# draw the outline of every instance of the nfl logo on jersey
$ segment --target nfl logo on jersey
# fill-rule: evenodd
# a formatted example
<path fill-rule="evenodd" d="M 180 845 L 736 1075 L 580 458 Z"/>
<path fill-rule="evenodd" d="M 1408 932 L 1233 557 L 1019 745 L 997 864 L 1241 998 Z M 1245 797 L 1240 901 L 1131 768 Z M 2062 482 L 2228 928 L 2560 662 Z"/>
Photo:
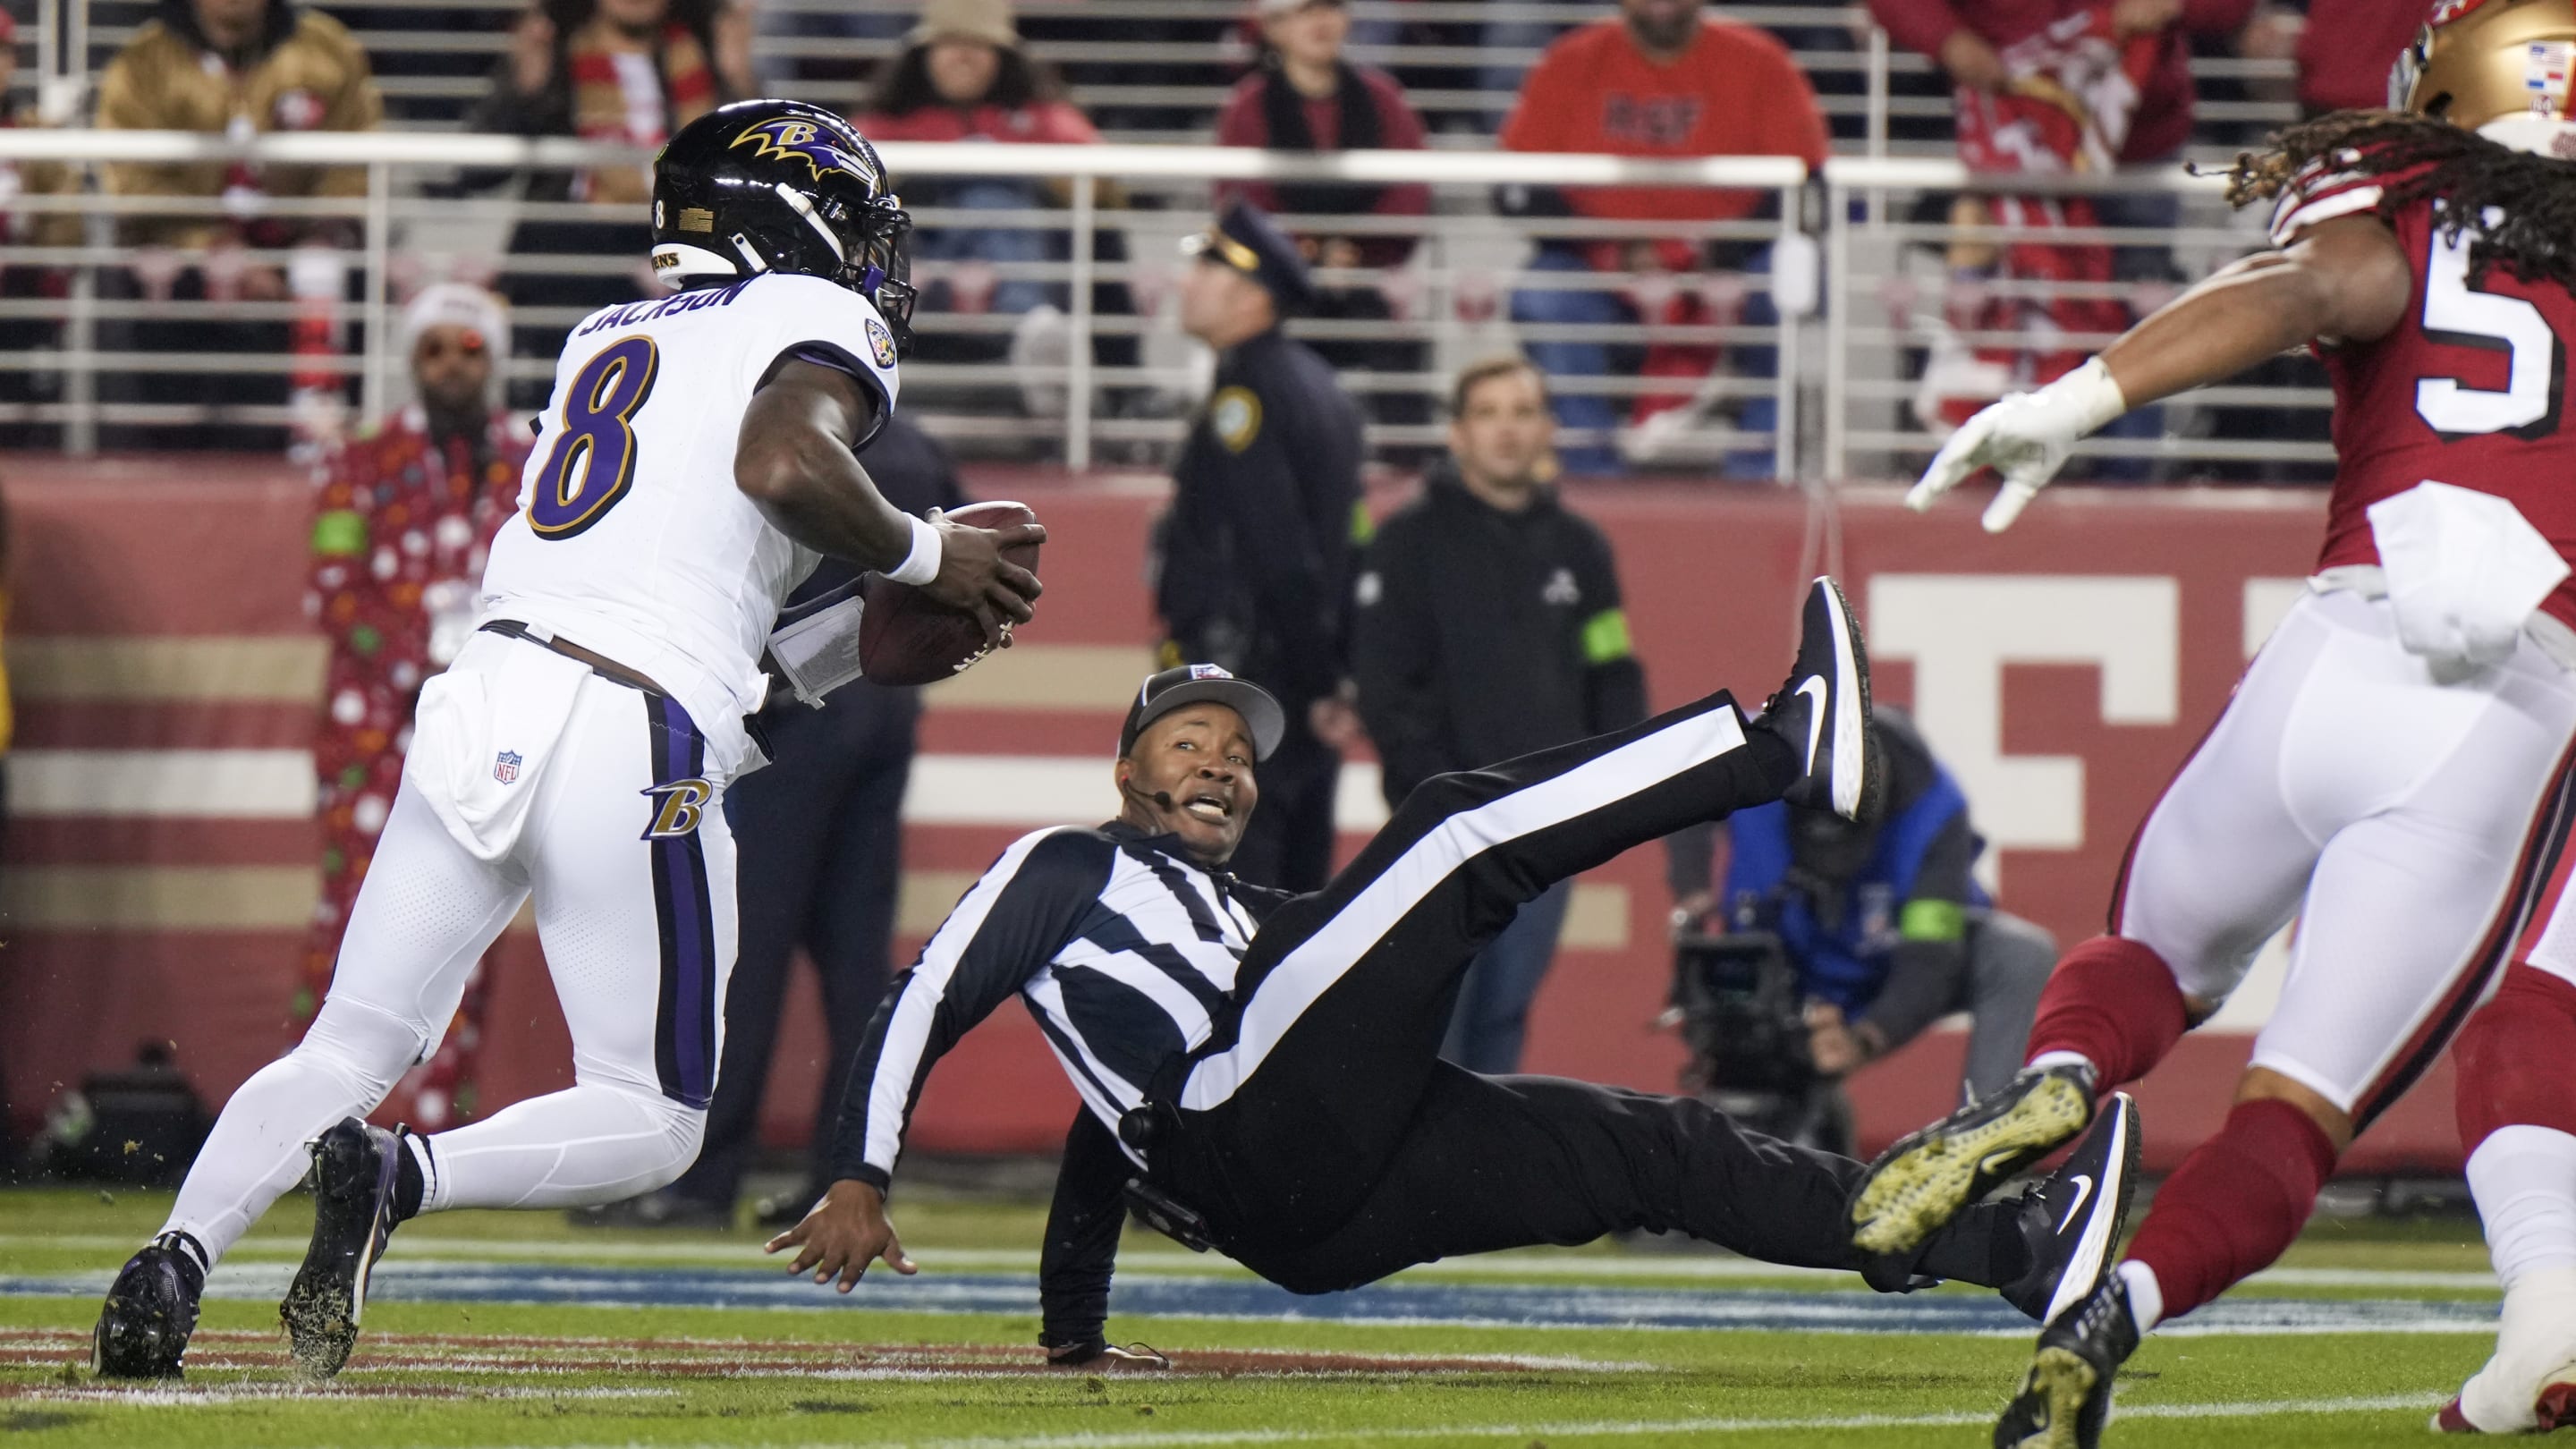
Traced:
<path fill-rule="evenodd" d="M 494 778 L 501 783 L 506 784 L 514 783 L 518 776 L 522 758 L 521 753 L 504 750 L 497 753 L 494 769 Z"/>

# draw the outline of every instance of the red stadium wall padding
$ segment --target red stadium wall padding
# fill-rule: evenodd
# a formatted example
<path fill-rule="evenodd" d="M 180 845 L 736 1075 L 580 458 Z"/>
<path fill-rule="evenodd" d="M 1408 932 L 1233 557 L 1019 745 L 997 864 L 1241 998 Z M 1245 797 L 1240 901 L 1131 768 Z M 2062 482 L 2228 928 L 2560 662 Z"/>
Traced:
<path fill-rule="evenodd" d="M 19 710 L 0 966 L 0 1068 L 22 1127 L 86 1071 L 127 1061 L 139 1039 L 166 1037 L 214 1100 L 292 1041 L 288 1012 L 314 837 L 282 792 L 307 737 L 319 667 L 298 675 L 307 503 L 303 481 L 270 461 L 136 458 L 85 462 L 26 457 L 4 474 L 15 538 L 11 663 Z M 1895 508 L 1893 490 L 1853 490 L 1841 507 L 1838 568 L 1873 634 L 1880 698 L 1909 703 L 1967 785 L 1993 849 L 2003 902 L 2070 939 L 2096 930 L 2128 831 L 2223 702 L 2247 652 L 2311 562 L 2322 505 L 2313 493 L 2067 489 L 2000 538 L 1979 532 L 1971 505 L 1919 518 Z M 974 495 L 1025 498 L 1051 527 L 1042 617 L 986 679 L 1031 681 L 1002 697 L 973 677 L 934 693 L 922 738 L 945 792 L 913 803 L 904 864 L 922 900 L 936 906 L 1035 820 L 1013 817 L 1014 803 L 1103 774 L 1131 671 L 1153 639 L 1143 540 L 1164 495 L 1158 479 L 1069 480 L 1030 470 L 970 475 Z M 1578 487 L 1571 502 L 1605 527 L 1618 551 L 1636 641 L 1661 705 L 1723 683 L 1757 706 L 1785 664 L 1811 530 L 1805 506 L 1787 491 L 1661 484 Z M 1531 1068 L 1650 1088 L 1671 1086 L 1681 1051 L 1651 1027 L 1667 974 L 1661 853 L 1647 849 L 1587 879 L 1594 910 L 1542 992 L 1531 1040 Z M 948 1151 L 1049 1150 L 1060 1141 L 1074 1101 L 1024 1013 L 1006 1006 L 932 1079 L 913 1140 Z M 486 1108 L 562 1084 L 568 1048 L 531 935 L 505 937 L 482 1068 Z M 2151 1159 L 2167 1163 L 2219 1117 L 2260 1007 L 2190 1039 L 2144 1086 Z M 1954 1093 L 1961 1038 L 1938 1032 L 1852 1084 L 1871 1144 L 1937 1113 Z M 2456 1167 L 2445 1068 L 2355 1149 L 2358 1167 Z M 764 1124 L 779 1143 L 803 1139 L 824 1055 L 809 984 L 797 986 Z M 938 913 L 911 911 L 905 953 Z"/>

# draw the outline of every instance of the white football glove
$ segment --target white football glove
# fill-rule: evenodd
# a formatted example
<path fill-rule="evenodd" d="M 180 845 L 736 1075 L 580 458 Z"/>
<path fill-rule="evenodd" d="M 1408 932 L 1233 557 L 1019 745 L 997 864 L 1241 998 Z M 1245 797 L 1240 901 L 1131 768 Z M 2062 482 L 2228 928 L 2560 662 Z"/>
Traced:
<path fill-rule="evenodd" d="M 2009 395 L 1972 416 L 1947 440 L 1905 500 L 1908 507 L 1919 512 L 1980 468 L 1993 467 L 2002 477 L 2002 487 L 1982 518 L 1986 532 L 1999 532 L 2010 526 L 2037 492 L 2054 478 L 2076 441 L 2129 410 L 2127 402 L 2101 360 L 2095 358 L 2038 391 Z"/>

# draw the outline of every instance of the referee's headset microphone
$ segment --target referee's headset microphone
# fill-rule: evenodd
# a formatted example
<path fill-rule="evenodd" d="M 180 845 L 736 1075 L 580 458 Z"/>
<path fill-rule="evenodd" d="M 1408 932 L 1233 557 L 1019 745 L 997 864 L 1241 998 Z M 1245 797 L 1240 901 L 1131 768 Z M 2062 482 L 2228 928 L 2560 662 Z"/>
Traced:
<path fill-rule="evenodd" d="M 1166 813 L 1177 808 L 1169 793 L 1162 791 L 1146 792 L 1139 789 L 1129 780 L 1122 778 L 1117 782 L 1124 793 L 1138 800 L 1153 804 Z"/>

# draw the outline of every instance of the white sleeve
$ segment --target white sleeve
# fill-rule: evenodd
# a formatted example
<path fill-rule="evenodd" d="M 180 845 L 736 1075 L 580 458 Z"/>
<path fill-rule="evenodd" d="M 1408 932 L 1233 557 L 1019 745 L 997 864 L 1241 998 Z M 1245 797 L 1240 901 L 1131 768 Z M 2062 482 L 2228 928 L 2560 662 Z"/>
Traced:
<path fill-rule="evenodd" d="M 2272 245 L 2285 248 L 2295 242 L 2306 229 L 2331 219 L 2376 208 L 2383 194 L 2380 177 L 2344 169 L 2360 159 L 2348 151 L 2328 161 L 2325 157 L 2309 165 L 2281 192 L 2269 229 Z"/>
<path fill-rule="evenodd" d="M 849 289 L 820 278 L 775 273 L 755 280 L 749 300 L 759 305 L 758 319 L 743 355 L 747 388 L 756 388 L 784 357 L 793 356 L 842 370 L 870 384 L 882 398 L 885 413 L 891 413 L 899 395 L 899 381 L 895 340 L 891 329 L 868 299 Z"/>

